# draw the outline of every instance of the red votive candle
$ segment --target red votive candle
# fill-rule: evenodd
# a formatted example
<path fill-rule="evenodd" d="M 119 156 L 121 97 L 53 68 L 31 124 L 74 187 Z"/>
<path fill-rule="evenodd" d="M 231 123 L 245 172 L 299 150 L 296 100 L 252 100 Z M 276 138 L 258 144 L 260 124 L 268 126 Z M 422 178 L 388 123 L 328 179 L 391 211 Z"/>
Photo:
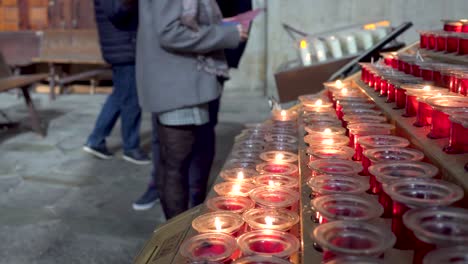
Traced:
<path fill-rule="evenodd" d="M 219 196 L 208 199 L 205 205 L 212 211 L 224 211 L 241 214 L 246 211 L 254 207 L 254 203 L 251 199 L 244 197 Z"/>
<path fill-rule="evenodd" d="M 300 241 L 293 235 L 285 232 L 274 230 L 256 230 L 244 234 L 238 238 L 238 244 L 241 250 L 243 255 L 253 255 L 272 256 L 282 258 L 288 258 L 294 253 L 298 251 L 300 246 Z"/>
<path fill-rule="evenodd" d="M 393 83 L 389 82 L 388 85 L 387 94 L 387 98 L 386 103 L 391 103 L 395 101 L 395 85 Z"/>
<path fill-rule="evenodd" d="M 253 183 L 257 186 L 265 186 L 282 187 L 296 190 L 298 187 L 298 178 L 288 176 L 284 175 L 270 174 L 265 174 L 257 176 L 253 179 Z"/>
<path fill-rule="evenodd" d="M 312 177 L 308 182 L 307 180 L 307 184 L 311 189 L 311 198 L 319 197 L 324 195 L 337 194 L 363 194 L 369 187 L 369 183 L 364 178 L 357 176 L 352 176 L 348 175 L 346 176 L 340 175 L 338 176 L 322 176 Z"/>
<path fill-rule="evenodd" d="M 419 161 L 423 159 L 424 155 L 422 152 L 415 149 L 400 147 L 382 147 L 380 148 L 369 149 L 363 152 L 364 156 L 371 161 L 371 165 L 379 163 L 399 160 L 400 161 Z M 371 174 L 369 179 L 370 187 L 370 193 L 375 194 L 379 194 L 381 190 L 379 188 L 380 186 L 377 181 L 374 175 Z"/>
<path fill-rule="evenodd" d="M 436 37 L 436 46 L 435 50 L 438 51 L 444 52 L 446 51 L 446 47 L 447 37 L 448 34 L 444 32 L 437 32 Z"/>
<path fill-rule="evenodd" d="M 312 161 L 320 159 L 334 159 L 351 160 L 351 159 L 354 154 L 354 149 L 351 148 L 347 146 L 330 146 L 326 147 L 320 146 L 312 146 L 307 149 L 307 153 L 309 157 L 309 160 Z"/>
<path fill-rule="evenodd" d="M 369 172 L 376 177 L 376 180 L 379 184 L 380 191 L 378 195 L 378 199 L 379 203 L 383 206 L 384 210 L 382 217 L 387 218 L 391 218 L 393 209 L 393 202 L 390 196 L 383 191 L 382 185 L 387 184 L 402 179 L 414 177 L 423 178 L 432 178 L 436 176 L 438 172 L 438 168 L 430 164 L 422 162 L 414 161 L 399 161 L 397 162 L 388 162 L 376 164 L 369 167 Z"/>
<path fill-rule="evenodd" d="M 312 209 L 316 211 L 317 222 L 321 224 L 339 220 L 354 221 L 366 221 L 377 218 L 383 213 L 383 208 L 377 201 L 356 195 L 340 194 L 333 194 L 331 195 L 326 195 L 315 198 L 311 201 Z"/>
<path fill-rule="evenodd" d="M 232 260 L 232 255 L 236 252 L 237 248 L 237 242 L 235 238 L 230 235 L 221 233 L 206 233 L 197 235 L 186 240 L 181 244 L 179 253 L 190 261 L 194 262 L 199 261 L 212 261 L 220 263 L 230 263 Z"/>
<path fill-rule="evenodd" d="M 443 26 L 444 31 L 451 32 L 461 32 L 462 30 L 463 24 L 461 21 L 455 20 L 443 20 L 444 24 L 444 28 Z"/>
<path fill-rule="evenodd" d="M 413 117 L 417 115 L 419 104 L 417 98 L 425 98 L 433 96 L 440 94 L 440 95 L 448 93 L 447 89 L 435 87 L 427 85 L 426 86 L 422 85 L 411 85 L 405 86 L 406 92 L 406 103 L 404 117 Z"/>
<path fill-rule="evenodd" d="M 468 54 L 468 34 L 464 33 L 462 34 L 460 34 L 459 41 L 459 50 L 458 54 L 460 55 L 464 55 Z"/>
<path fill-rule="evenodd" d="M 458 33 L 449 33 L 447 37 L 446 50 L 449 53 L 458 53 L 459 49 L 459 46 L 460 38 Z"/>
<path fill-rule="evenodd" d="M 261 174 L 276 174 L 292 176 L 297 176 L 298 170 L 298 169 L 297 165 L 290 163 L 280 163 L 276 162 L 272 163 L 266 162 L 264 163 L 258 164 L 256 167 L 257 171 Z"/>
<path fill-rule="evenodd" d="M 308 166 L 312 172 L 312 177 L 323 175 L 355 175 L 362 171 L 362 165 L 354 161 L 338 159 L 317 159 L 319 160 L 309 161 Z"/>
<path fill-rule="evenodd" d="M 270 256 L 259 256 L 255 255 L 253 256 L 249 256 L 243 257 L 232 263 L 235 264 L 266 264 L 264 263 L 273 264 L 292 264 L 288 260 Z"/>
<path fill-rule="evenodd" d="M 461 21 L 462 23 L 462 27 L 461 32 L 466 33 L 468 33 L 468 20 L 466 19 L 462 19 Z"/>
<path fill-rule="evenodd" d="M 258 208 L 247 211 L 243 215 L 243 217 L 249 226 L 249 230 L 260 230 L 265 229 L 272 230 L 276 230 L 288 232 L 291 228 L 299 222 L 299 215 L 293 211 L 280 209 L 271 209 Z"/>
<path fill-rule="evenodd" d="M 421 31 L 419 32 L 420 36 L 420 48 L 423 49 L 427 49 L 429 45 L 429 36 L 427 32 Z"/>
<path fill-rule="evenodd" d="M 435 50 L 436 44 L 436 38 L 434 32 L 430 32 L 429 34 L 428 32 L 428 45 L 427 49 L 431 50 Z"/>
<path fill-rule="evenodd" d="M 433 139 L 449 137 L 450 133 L 450 122 L 448 114 L 445 112 L 452 111 L 459 109 L 468 109 L 468 97 L 460 96 L 450 96 L 439 96 L 427 98 L 426 101 L 433 109 L 432 114 L 431 132 L 428 135 L 429 138 L 435 138 Z"/>
<path fill-rule="evenodd" d="M 361 147 L 363 151 L 370 149 L 385 147 L 406 147 L 410 144 L 408 140 L 404 138 L 390 135 L 371 135 L 369 136 L 365 136 L 358 138 L 358 142 Z M 365 156 L 361 153 L 363 169 L 360 175 L 370 176 L 368 169 L 372 162 Z"/>
<path fill-rule="evenodd" d="M 466 222 L 468 218 L 468 210 L 454 207 L 431 207 L 433 208 L 414 209 L 405 214 L 403 218 L 404 224 L 413 232 L 417 239 L 413 259 L 413 263 L 422 264 L 425 257 L 429 252 L 433 251 L 437 248 L 448 247 L 459 245 L 466 245 L 468 242 L 468 236 L 466 236 L 467 227 Z M 448 262 L 437 262 L 440 263 L 459 262 L 463 260 L 455 258 Z"/>
<path fill-rule="evenodd" d="M 454 115 L 449 117 L 451 124 L 449 143 L 447 147 L 443 148 L 445 152 L 451 154 L 461 154 L 468 153 L 468 114 Z"/>
<path fill-rule="evenodd" d="M 417 127 L 421 127 L 430 125 L 432 122 L 432 107 L 428 104 L 425 102 L 425 98 L 417 98 L 418 102 L 418 109 L 417 114 L 416 121 L 413 125 Z"/>
<path fill-rule="evenodd" d="M 457 245 L 459 246 L 455 246 L 446 248 L 441 248 L 430 252 L 424 257 L 423 264 L 434 264 L 447 263 L 468 262 L 468 246 Z"/>
<path fill-rule="evenodd" d="M 433 73 L 432 69 L 428 68 L 422 68 L 420 65 L 421 73 L 421 78 L 422 76 L 423 80 L 428 81 L 432 81 L 433 79 Z"/>
<path fill-rule="evenodd" d="M 310 147 L 314 146 L 321 146 L 325 147 L 330 146 L 345 146 L 349 145 L 350 141 L 349 137 L 342 135 L 318 135 L 312 134 L 314 135 L 308 135 L 304 137 L 304 142 L 308 144 Z"/>
<path fill-rule="evenodd" d="M 265 208 L 280 209 L 289 209 L 296 205 L 296 204 L 299 199 L 299 193 L 294 190 L 282 187 L 276 186 L 261 186 L 252 190 L 249 194 L 250 198 L 255 202 L 257 207 Z"/>
<path fill-rule="evenodd" d="M 458 82 L 458 93 L 462 95 L 467 96 L 468 94 L 468 71 L 464 71 L 466 72 L 460 72 L 457 74 Z"/>
<path fill-rule="evenodd" d="M 406 105 L 406 90 L 400 87 L 395 87 L 395 105 L 396 105 L 394 109 L 404 109 Z"/>
<path fill-rule="evenodd" d="M 382 255 L 386 250 L 391 248 L 395 242 L 395 236 L 385 227 L 364 222 L 342 221 L 335 221 L 319 225 L 313 232 L 313 237 L 317 243 L 324 249 L 323 257 L 323 261 L 328 261 L 337 256 L 343 255 L 350 256 L 369 256 L 378 257 Z"/>
<path fill-rule="evenodd" d="M 398 239 L 394 248 L 403 249 L 414 249 L 415 239 L 411 232 L 403 222 L 402 216 L 411 208 L 423 208 L 435 206 L 447 206 L 459 200 L 463 197 L 463 189 L 452 183 L 441 180 L 422 178 L 409 178 L 405 179 L 402 179 L 383 185 L 384 191 L 390 196 L 393 201 L 392 222 L 392 230 Z"/>
<path fill-rule="evenodd" d="M 359 142 L 359 138 L 363 136 L 374 135 L 390 135 L 395 128 L 395 126 L 391 124 L 377 123 L 357 123 L 348 125 L 349 133 L 350 137 L 353 141 L 352 143 L 356 154 L 352 157 L 356 161 L 361 161 L 362 157 L 362 148 Z"/>
<path fill-rule="evenodd" d="M 240 233 L 239 232 L 244 225 L 244 220 L 241 215 L 232 212 L 220 211 L 213 212 L 204 214 L 197 217 L 192 221 L 192 225 L 193 229 L 200 233 L 224 233 L 236 236 Z"/>

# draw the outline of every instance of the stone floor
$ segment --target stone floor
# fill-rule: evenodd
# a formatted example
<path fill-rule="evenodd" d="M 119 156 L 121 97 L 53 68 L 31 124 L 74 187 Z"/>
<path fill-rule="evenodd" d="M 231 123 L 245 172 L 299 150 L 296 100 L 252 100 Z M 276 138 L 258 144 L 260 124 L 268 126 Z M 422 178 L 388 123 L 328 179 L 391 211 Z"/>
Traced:
<path fill-rule="evenodd" d="M 81 148 L 94 123 L 97 114 L 106 96 L 102 95 L 65 95 L 50 103 L 46 95 L 34 94 L 33 97 L 44 123 L 48 128 L 48 135 L 44 139 L 29 131 L 27 110 L 21 98 L 17 98 L 15 94 L 2 93 L 0 97 L 0 108 L 11 119 L 22 123 L 19 129 L 0 132 L 0 263 L 4 264 L 99 263 L 131 263 L 133 258 L 154 229 L 165 221 L 159 203 L 151 210 L 137 213 L 131 209 L 131 204 L 145 188 L 150 172 L 150 166 L 137 166 L 122 161 L 121 157 L 119 128 L 115 130 L 108 141 L 110 148 L 116 151 L 116 157 L 109 161 L 97 160 L 83 153 Z M 233 138 L 242 128 L 242 123 L 263 121 L 269 113 L 266 98 L 247 95 L 226 95 L 223 99 L 220 117 L 220 123 L 217 128 L 217 154 L 211 177 L 216 175 L 231 147 Z M 150 150 L 150 126 L 149 115 L 145 114 L 141 131 L 144 148 Z M 0 122 L 4 121 L 0 115 Z"/>

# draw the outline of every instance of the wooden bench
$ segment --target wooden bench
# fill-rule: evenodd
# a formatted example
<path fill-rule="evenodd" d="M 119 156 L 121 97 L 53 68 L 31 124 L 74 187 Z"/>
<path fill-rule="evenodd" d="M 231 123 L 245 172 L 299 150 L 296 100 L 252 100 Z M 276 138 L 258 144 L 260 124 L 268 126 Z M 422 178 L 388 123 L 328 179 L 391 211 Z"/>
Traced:
<path fill-rule="evenodd" d="M 17 75 L 12 75 L 11 71 L 8 65 L 6 64 L 2 54 L 0 52 L 0 93 L 8 91 L 14 89 L 20 89 L 22 93 L 24 99 L 29 112 L 30 120 L 32 129 L 39 134 L 44 137 L 46 132 L 42 129 L 39 116 L 35 108 L 29 92 L 29 88 L 33 86 L 38 82 L 47 78 L 48 74 L 39 74 Z M 7 120 L 8 122 L 4 123 L 0 123 L 0 129 L 6 129 L 17 126 L 18 123 L 12 122 L 8 119 Z M 6 115 L 2 113 L 3 117 L 6 117 Z"/>
<path fill-rule="evenodd" d="M 103 76 L 107 77 L 111 75 L 110 67 L 105 62 L 102 58 L 97 34 L 97 30 L 46 30 L 41 33 L 41 38 L 38 58 L 33 58 L 33 62 L 40 63 L 46 63 L 49 67 L 49 76 L 50 98 L 55 100 L 55 86 L 59 86 L 59 93 L 63 93 L 67 85 L 73 82 L 85 80 L 89 80 L 91 89 L 94 90 L 97 81 Z M 86 69 L 74 74 L 67 73 L 65 68 L 70 68 L 70 65 L 83 65 L 93 69 Z"/>

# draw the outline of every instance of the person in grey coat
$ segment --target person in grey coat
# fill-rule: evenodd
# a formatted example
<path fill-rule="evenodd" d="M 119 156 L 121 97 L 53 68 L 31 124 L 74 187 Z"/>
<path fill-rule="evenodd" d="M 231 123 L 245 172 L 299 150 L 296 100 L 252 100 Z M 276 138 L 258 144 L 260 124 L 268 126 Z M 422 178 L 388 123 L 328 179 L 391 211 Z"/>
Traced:
<path fill-rule="evenodd" d="M 192 159 L 204 153 L 196 153 L 191 149 L 202 138 L 210 120 L 208 108 L 209 103 L 221 95 L 222 89 L 218 79 L 228 77 L 228 68 L 224 54 L 224 49 L 237 47 L 247 36 L 247 30 L 239 24 L 222 23 L 222 15 L 215 0 L 139 0 L 139 27 L 137 39 L 137 75 L 138 91 L 141 107 L 146 111 L 153 112 L 153 129 L 157 129 L 160 143 L 160 155 L 156 185 L 160 193 L 161 202 L 165 215 L 169 219 L 187 210 L 189 205 L 188 168 Z"/>

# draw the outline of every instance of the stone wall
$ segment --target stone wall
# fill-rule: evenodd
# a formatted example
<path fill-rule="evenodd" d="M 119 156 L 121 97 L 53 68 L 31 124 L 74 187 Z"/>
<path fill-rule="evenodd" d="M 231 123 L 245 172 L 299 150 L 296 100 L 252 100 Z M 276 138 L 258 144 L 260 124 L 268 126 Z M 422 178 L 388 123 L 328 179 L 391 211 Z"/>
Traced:
<path fill-rule="evenodd" d="M 439 29 L 443 26 L 439 20 L 450 18 L 468 18 L 468 0 L 462 0 L 253 0 L 254 6 L 267 8 L 267 12 L 256 19 L 252 29 L 250 38 L 246 52 L 239 69 L 232 71 L 232 80 L 226 84 L 226 93 L 237 93 L 252 92 L 256 94 L 275 95 L 276 91 L 273 75 L 276 70 L 282 63 L 295 59 L 297 55 L 292 42 L 288 35 L 282 28 L 281 23 L 286 23 L 309 33 L 315 33 L 354 24 L 365 23 L 388 19 L 395 26 L 407 21 L 413 22 L 414 26 L 399 39 L 410 44 L 418 39 L 417 29 Z"/>

